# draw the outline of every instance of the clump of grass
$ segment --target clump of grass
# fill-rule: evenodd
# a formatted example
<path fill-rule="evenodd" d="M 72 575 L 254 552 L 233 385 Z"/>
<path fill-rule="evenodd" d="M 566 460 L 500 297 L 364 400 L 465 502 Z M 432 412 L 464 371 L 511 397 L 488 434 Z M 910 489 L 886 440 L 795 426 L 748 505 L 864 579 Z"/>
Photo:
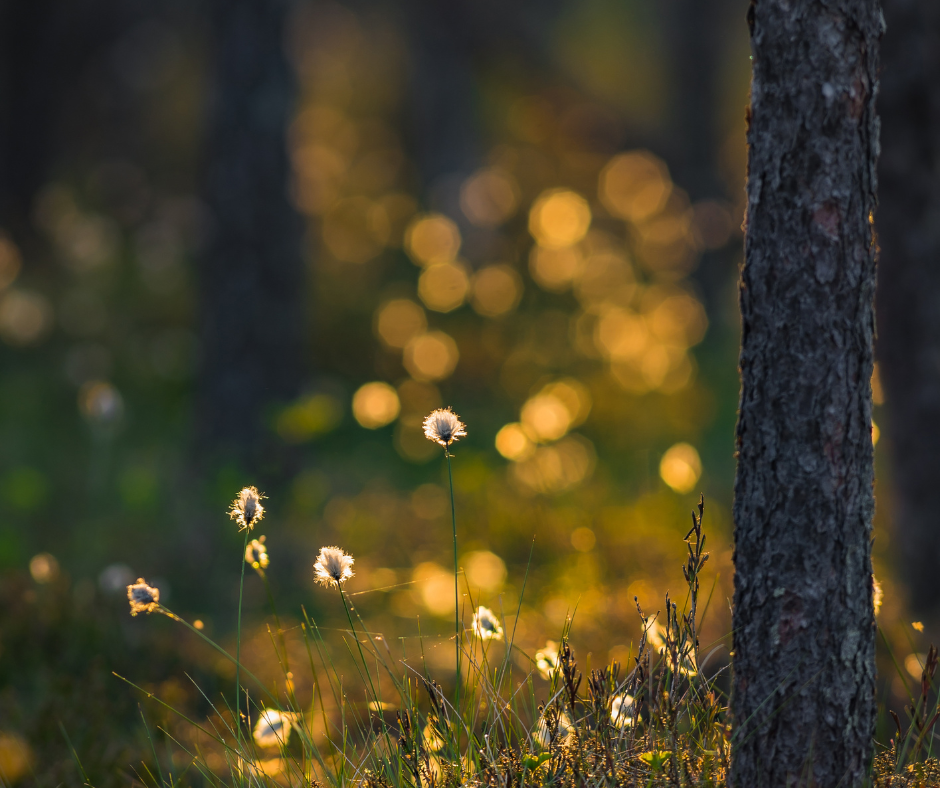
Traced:
<path fill-rule="evenodd" d="M 575 653 L 576 639 L 569 616 L 559 638 L 529 656 L 515 642 L 515 629 L 466 591 L 474 613 L 468 625 L 461 610 L 456 518 L 451 467 L 453 442 L 466 434 L 466 427 L 449 408 L 431 413 L 425 421 L 425 436 L 443 446 L 450 481 L 456 614 L 454 673 L 436 676 L 422 654 L 394 653 L 382 635 L 367 628 L 344 586 L 353 578 L 354 558 L 339 547 L 323 547 L 312 568 L 317 582 L 337 595 L 349 627 L 328 642 L 318 624 L 303 611 L 301 630 L 313 691 L 308 703 L 298 701 L 285 636 L 266 574 L 270 563 L 265 536 L 249 541 L 249 533 L 264 514 L 256 488 L 243 488 L 229 511 L 245 534 L 235 656 L 161 603 L 159 590 L 141 579 L 127 588 L 132 615 L 158 613 L 178 621 L 235 665 L 236 704 L 200 693 L 213 712 L 205 722 L 198 722 L 159 698 L 155 701 L 190 727 L 192 735 L 183 740 L 162 729 L 165 739 L 179 749 L 163 762 L 153 747 L 155 769 L 139 779 L 146 785 L 173 788 L 183 780 L 215 786 L 355 785 L 370 788 L 469 786 L 715 786 L 727 784 L 733 740 L 724 688 L 729 663 L 721 644 L 703 647 L 698 638 L 711 598 L 701 599 L 701 575 L 707 560 L 703 497 L 686 535 L 682 605 L 667 592 L 663 609 L 649 616 L 634 597 L 642 634 L 626 665 L 616 662 L 582 671 Z M 897 733 L 874 759 L 870 783 L 877 788 L 940 785 L 940 762 L 933 755 L 934 728 L 940 717 L 940 701 L 932 692 L 939 654 L 932 645 L 924 661 L 919 691 L 908 689 L 907 725 L 890 711 Z M 265 683 L 241 663 L 241 607 L 246 563 L 263 579 L 275 625 L 271 638 L 283 678 L 280 687 Z M 331 655 L 338 639 L 355 667 L 358 686 L 351 686 Z"/>
<path fill-rule="evenodd" d="M 314 567 L 319 582 L 337 592 L 349 626 L 338 638 L 355 666 L 359 687 L 351 687 L 331 656 L 334 645 L 304 610 L 301 631 L 314 691 L 309 703 L 299 703 L 283 635 L 265 574 L 269 561 L 264 540 L 248 541 L 248 533 L 262 511 L 254 487 L 241 491 L 231 512 L 246 533 L 244 560 L 264 579 L 277 629 L 271 639 L 284 675 L 280 688 L 268 686 L 241 663 L 241 628 L 234 656 L 160 603 L 157 589 L 134 586 L 128 593 L 134 611 L 165 613 L 236 664 L 237 705 L 204 697 L 214 713 L 206 723 L 186 718 L 168 703 L 156 701 L 194 727 L 192 742 L 175 741 L 187 768 L 212 785 L 346 785 L 426 788 L 477 785 L 718 785 L 726 781 L 730 752 L 730 736 L 721 684 L 725 664 L 711 660 L 718 646 L 704 655 L 698 636 L 709 603 L 700 599 L 700 576 L 706 560 L 702 499 L 685 538 L 684 599 L 681 607 L 667 594 L 663 611 L 648 616 L 636 602 L 643 632 L 628 665 L 609 664 L 581 671 L 570 617 L 556 642 L 529 656 L 515 642 L 515 631 L 484 605 L 477 605 L 469 627 L 460 612 L 456 517 L 451 483 L 456 596 L 454 673 L 437 677 L 423 657 L 394 652 L 381 635 L 365 626 L 343 585 L 352 577 L 353 558 L 337 547 L 322 549 Z M 425 422 L 426 436 L 443 446 L 450 479 L 452 442 L 466 434 L 465 426 L 449 409 L 433 412 Z M 153 785 L 176 785 L 181 778 L 169 765 L 152 776 Z M 536 689 L 535 675 L 547 680 L 547 689 Z M 452 696 L 437 680 L 455 683 Z"/>

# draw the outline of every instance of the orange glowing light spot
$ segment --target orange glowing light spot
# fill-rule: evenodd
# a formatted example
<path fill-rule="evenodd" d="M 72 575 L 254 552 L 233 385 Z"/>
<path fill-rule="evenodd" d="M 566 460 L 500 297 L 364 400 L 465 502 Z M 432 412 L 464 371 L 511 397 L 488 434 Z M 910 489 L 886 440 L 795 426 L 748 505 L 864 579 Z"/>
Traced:
<path fill-rule="evenodd" d="M 594 547 L 596 543 L 596 535 L 592 529 L 585 527 L 579 527 L 573 531 L 570 537 L 571 543 L 575 550 L 582 552 L 590 552 Z"/>
<path fill-rule="evenodd" d="M 535 451 L 535 445 L 530 439 L 522 425 L 518 423 L 510 423 L 501 428 L 496 436 L 495 443 L 498 452 L 505 458 L 512 461 L 520 461 L 530 458 Z"/>
<path fill-rule="evenodd" d="M 681 494 L 685 494 L 692 491 L 700 478 L 702 470 L 700 458 L 696 449 L 688 443 L 677 443 L 668 450 L 663 456 L 660 463 L 660 475 L 664 482 L 675 491 Z"/>
<path fill-rule="evenodd" d="M 582 436 L 570 435 L 553 445 L 539 447 L 531 458 L 514 464 L 512 468 L 512 474 L 516 481 L 524 487 L 536 492 L 556 494 L 575 487 L 591 474 L 596 462 L 596 457 L 593 445 Z"/>
<path fill-rule="evenodd" d="M 461 238 L 459 230 L 454 222 L 442 214 L 428 214 L 415 217 L 405 230 L 405 250 L 416 264 L 424 267 L 435 264 L 449 263 L 455 260 L 461 244 Z"/>
<path fill-rule="evenodd" d="M 411 339 L 425 332 L 427 328 L 427 321 L 423 308 L 409 299 L 394 299 L 384 304 L 377 310 L 375 322 L 375 330 L 380 340 L 389 348 L 403 349 Z"/>
<path fill-rule="evenodd" d="M 403 364 L 415 380 L 427 382 L 441 380 L 449 376 L 454 370 L 459 359 L 459 352 L 455 341 L 445 333 L 438 331 L 432 331 L 414 338 L 409 342 L 404 351 Z"/>
<path fill-rule="evenodd" d="M 879 440 L 880 436 L 880 430 L 876 423 L 872 420 L 872 427 L 871 431 L 872 441 L 872 445 L 876 446 Z"/>
<path fill-rule="evenodd" d="M 558 248 L 572 245 L 583 239 L 589 228 L 592 216 L 588 203 L 580 194 L 564 189 L 553 189 L 542 193 L 532 206 L 529 216 L 529 231 L 541 246 L 548 248 Z"/>
<path fill-rule="evenodd" d="M 394 421 L 398 417 L 401 407 L 399 398 L 395 389 L 387 383 L 378 381 L 365 384 L 355 392 L 352 402 L 352 409 L 354 417 L 359 424 L 368 429 L 378 429 Z"/>
<path fill-rule="evenodd" d="M 466 299 L 470 289 L 470 280 L 465 266 L 459 262 L 448 262 L 429 265 L 421 274 L 418 284 L 418 294 L 425 305 L 432 310 L 445 313 L 452 311 L 462 305 Z"/>
<path fill-rule="evenodd" d="M 603 204 L 612 215 L 637 223 L 645 221 L 660 211 L 665 204 L 672 187 L 667 167 L 660 159 L 647 151 L 634 151 L 615 156 L 601 171 L 599 186 L 599 195 Z"/>
<path fill-rule="evenodd" d="M 499 317 L 511 311 L 517 306 L 522 295 L 523 287 L 521 278 L 512 266 L 499 264 L 484 267 L 474 276 L 473 283 L 472 305 L 475 311 L 486 317 Z"/>
<path fill-rule="evenodd" d="M 534 280 L 544 289 L 553 292 L 563 292 L 571 286 L 572 281 L 576 279 L 584 266 L 584 258 L 582 252 L 576 247 L 545 248 L 537 245 L 532 248 L 529 258 L 529 268 Z"/>
<path fill-rule="evenodd" d="M 534 437 L 538 442 L 547 442 L 557 440 L 565 435 L 571 427 L 572 419 L 570 412 L 563 401 L 553 394 L 543 392 L 529 399 L 523 406 L 520 413 L 520 420 L 526 432 Z"/>
<path fill-rule="evenodd" d="M 588 258 L 575 287 L 576 296 L 584 307 L 588 308 L 606 301 L 614 302 L 625 305 L 630 303 L 637 289 L 634 274 L 631 266 L 622 252 L 610 250 L 594 253 Z"/>

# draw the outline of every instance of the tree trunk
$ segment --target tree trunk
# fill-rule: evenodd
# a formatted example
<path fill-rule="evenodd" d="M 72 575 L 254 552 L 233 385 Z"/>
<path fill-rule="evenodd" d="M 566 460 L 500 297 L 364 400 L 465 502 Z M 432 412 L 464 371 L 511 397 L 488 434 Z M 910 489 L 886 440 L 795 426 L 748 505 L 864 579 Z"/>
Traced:
<path fill-rule="evenodd" d="M 205 147 L 207 163 L 205 196 L 212 213 L 213 236 L 200 262 L 199 303 L 201 353 L 196 424 L 201 453 L 231 452 L 228 458 L 256 466 L 267 435 L 264 420 L 271 405 L 296 396 L 301 382 L 305 298 L 300 219 L 288 201 L 289 165 L 286 146 L 286 130 L 294 102 L 294 77 L 284 54 L 283 39 L 288 3 L 283 0 L 226 0 L 215 5 L 215 53 L 209 128 Z"/>
<path fill-rule="evenodd" d="M 940 505 L 940 351 L 940 233 L 938 229 L 940 202 L 940 4 L 937 0 L 885 0 L 887 30 L 884 46 L 884 70 L 879 102 L 884 117 L 883 150 L 879 167 L 882 200 L 877 223 L 880 248 L 878 292 L 878 355 L 888 420 L 885 433 L 893 467 L 894 517 L 913 609 L 923 616 L 940 614 L 940 589 L 936 582 L 936 568 L 940 553 L 940 530 L 936 526 Z"/>
<path fill-rule="evenodd" d="M 870 379 L 873 363 L 875 262 L 871 218 L 875 206 L 878 121 L 875 112 L 879 40 L 884 25 L 877 0 L 760 0 L 749 7 L 753 70 L 748 136 L 748 215 L 740 297 L 742 315 L 741 396 L 737 432 L 738 466 L 735 487 L 735 571 L 732 784 L 738 788 L 799 785 L 861 786 L 871 759 L 875 716 L 874 626 L 870 545 L 874 501 Z"/>

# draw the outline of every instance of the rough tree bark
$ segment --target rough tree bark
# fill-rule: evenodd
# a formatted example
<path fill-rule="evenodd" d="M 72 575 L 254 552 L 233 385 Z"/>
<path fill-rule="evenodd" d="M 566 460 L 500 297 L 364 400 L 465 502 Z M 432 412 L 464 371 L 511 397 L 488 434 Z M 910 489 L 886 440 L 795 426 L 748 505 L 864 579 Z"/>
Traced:
<path fill-rule="evenodd" d="M 877 301 L 879 332 L 877 350 L 888 420 L 885 436 L 893 467 L 893 519 L 911 594 L 911 606 L 923 617 L 936 617 L 940 611 L 940 589 L 936 582 L 936 568 L 940 554 L 940 529 L 936 528 L 940 504 L 940 352 L 940 177 L 940 4 L 935 0 L 884 0 L 887 29 L 883 50 L 883 75 L 879 103 L 884 120 L 883 149 L 879 167 L 881 199 L 877 224 L 880 248 Z"/>
<path fill-rule="evenodd" d="M 265 438 L 264 420 L 266 408 L 297 395 L 301 381 L 305 292 L 301 242 L 302 224 L 288 200 L 289 168 L 285 133 L 294 103 L 294 76 L 284 54 L 283 37 L 289 3 L 284 0 L 228 0 L 216 3 L 214 14 L 216 39 L 210 116 L 206 145 L 205 197 L 212 213 L 213 237 L 199 263 L 200 362 L 196 422 L 200 453 L 213 455 L 225 450 L 245 464 L 258 465 Z"/>
<path fill-rule="evenodd" d="M 798 783 L 826 787 L 862 785 L 871 757 L 875 715 L 874 625 L 870 545 L 874 501 L 870 379 L 873 363 L 875 262 L 871 216 L 875 206 L 878 122 L 875 110 L 879 40 L 884 26 L 877 0 L 752 0 L 748 15 L 754 60 L 748 134 L 748 211 L 740 299 L 742 316 L 741 395 L 737 432 L 738 466 L 735 487 L 735 566 L 732 784 L 738 788 L 789 786 Z"/>

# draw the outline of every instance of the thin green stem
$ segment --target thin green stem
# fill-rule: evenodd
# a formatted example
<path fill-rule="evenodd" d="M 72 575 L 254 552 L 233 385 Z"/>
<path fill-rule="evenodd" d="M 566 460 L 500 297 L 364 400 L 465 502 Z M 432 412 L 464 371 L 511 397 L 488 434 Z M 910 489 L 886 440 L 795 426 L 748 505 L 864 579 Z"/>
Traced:
<path fill-rule="evenodd" d="M 241 622 L 245 567 L 246 562 L 245 557 L 247 551 L 250 528 L 245 527 L 245 533 L 244 544 L 241 555 L 241 573 L 237 619 L 236 665 L 236 695 L 234 709 L 235 720 L 234 722 L 239 746 L 241 742 L 240 690 L 240 656 L 241 634 Z"/>
<path fill-rule="evenodd" d="M 458 719 L 460 716 L 460 689 L 462 680 L 461 665 L 461 643 L 460 620 L 458 555 L 454 490 L 451 461 L 451 457 L 448 447 L 445 447 L 445 455 L 447 462 L 450 492 L 452 519 L 453 547 L 455 582 L 455 639 L 456 661 L 456 697 L 455 708 Z M 459 726 L 458 728 L 458 751 L 459 749 Z"/>

